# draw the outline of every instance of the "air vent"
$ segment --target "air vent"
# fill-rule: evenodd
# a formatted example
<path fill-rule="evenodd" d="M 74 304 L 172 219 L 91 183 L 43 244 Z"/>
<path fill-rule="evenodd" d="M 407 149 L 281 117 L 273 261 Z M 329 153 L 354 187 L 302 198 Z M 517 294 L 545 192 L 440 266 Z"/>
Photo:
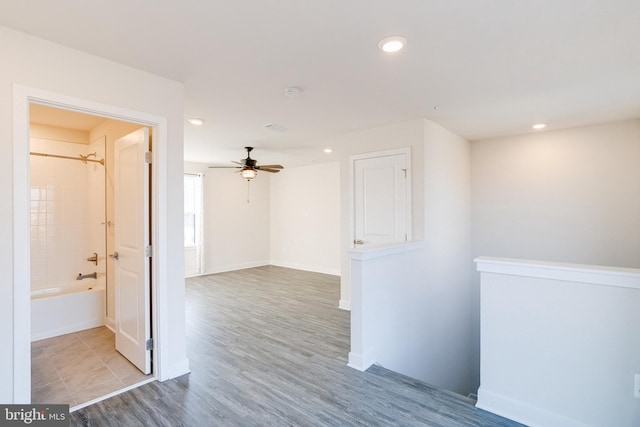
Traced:
<path fill-rule="evenodd" d="M 276 131 L 283 132 L 288 132 L 289 129 L 284 126 L 272 123 L 270 123 L 266 125 L 265 124 L 265 128 Z"/>

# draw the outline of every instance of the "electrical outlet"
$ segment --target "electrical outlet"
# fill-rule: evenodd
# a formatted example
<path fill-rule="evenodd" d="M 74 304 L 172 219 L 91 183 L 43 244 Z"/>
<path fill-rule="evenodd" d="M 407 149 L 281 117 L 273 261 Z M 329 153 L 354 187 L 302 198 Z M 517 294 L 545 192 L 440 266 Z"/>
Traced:
<path fill-rule="evenodd" d="M 640 374 L 635 374 L 634 389 L 634 397 L 636 398 L 640 398 Z"/>

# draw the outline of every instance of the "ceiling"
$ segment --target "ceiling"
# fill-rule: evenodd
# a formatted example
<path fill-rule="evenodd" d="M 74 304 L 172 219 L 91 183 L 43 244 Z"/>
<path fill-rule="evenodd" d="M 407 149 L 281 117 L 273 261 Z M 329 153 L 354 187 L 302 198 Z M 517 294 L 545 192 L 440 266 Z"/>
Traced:
<path fill-rule="evenodd" d="M 198 128 L 185 122 L 185 160 L 219 162 L 244 157 L 242 146 L 253 145 L 260 160 L 299 163 L 329 159 L 320 149 L 331 144 L 332 135 L 423 116 L 471 140 L 532 132 L 531 124 L 546 121 L 549 130 L 640 117 L 640 2 L 636 0 L 547 0 L 525 1 L 501 0 L 271 0 L 201 1 L 112 0 L 93 7 L 84 0 L 3 0 L 0 4 L 0 24 L 183 83 L 185 92 L 185 117 L 201 117 L 207 122 Z M 404 50 L 387 55 L 378 49 L 377 42 L 387 35 L 403 35 L 409 40 Z M 283 89 L 293 86 L 303 89 L 301 96 L 289 99 Z M 290 129 L 285 133 L 264 128 L 271 122 Z"/>
<path fill-rule="evenodd" d="M 31 104 L 29 114 L 30 122 L 36 124 L 58 127 L 88 132 L 93 129 L 106 120 L 106 118 L 94 116 L 73 111 L 59 109 L 36 104 Z"/>

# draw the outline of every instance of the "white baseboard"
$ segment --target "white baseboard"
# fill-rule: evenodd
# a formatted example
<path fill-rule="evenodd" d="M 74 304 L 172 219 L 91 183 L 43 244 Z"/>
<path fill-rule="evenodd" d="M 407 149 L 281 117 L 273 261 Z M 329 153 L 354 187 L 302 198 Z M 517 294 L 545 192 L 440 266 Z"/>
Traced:
<path fill-rule="evenodd" d="M 207 266 L 205 272 L 199 275 L 200 276 L 220 273 L 238 270 L 244 269 L 264 266 L 269 265 L 269 261 L 254 261 L 256 262 L 251 262 L 235 264 L 223 266 L 217 266 L 215 267 Z"/>
<path fill-rule="evenodd" d="M 293 263 L 289 262 L 277 261 L 272 260 L 270 264 L 275 266 L 313 272 L 337 276 L 340 276 L 340 269 L 315 266 L 313 265 Z"/>
<path fill-rule="evenodd" d="M 553 412 L 507 397 L 503 395 L 486 390 L 481 386 L 478 391 L 478 398 L 476 407 L 526 425 L 533 427 L 539 426 L 550 427 L 589 427 L 589 425 Z"/>
<path fill-rule="evenodd" d="M 350 300 L 348 300 L 340 299 L 339 304 L 339 308 L 343 310 L 350 311 L 351 311 L 350 304 Z"/>
<path fill-rule="evenodd" d="M 115 329 L 115 319 L 114 319 L 107 317 L 105 319 L 105 326 L 109 329 L 115 334 L 116 330 Z"/>
<path fill-rule="evenodd" d="M 358 354 L 350 352 L 348 357 L 348 361 L 347 366 L 360 371 L 363 372 L 365 371 L 375 363 L 375 360 L 373 359 L 373 355 L 369 352 L 363 355 Z"/>
<path fill-rule="evenodd" d="M 159 374 L 158 380 L 162 382 L 168 380 L 190 373 L 189 364 L 189 360 L 186 358 L 180 362 L 170 365 Z"/>
<path fill-rule="evenodd" d="M 340 269 L 327 268 L 302 264 L 279 262 L 258 261 L 260 262 L 252 262 L 229 265 L 225 266 L 207 267 L 205 272 L 197 274 L 185 276 L 185 278 L 196 277 L 232 271 L 270 265 L 287 268 L 337 276 L 340 276 Z"/>

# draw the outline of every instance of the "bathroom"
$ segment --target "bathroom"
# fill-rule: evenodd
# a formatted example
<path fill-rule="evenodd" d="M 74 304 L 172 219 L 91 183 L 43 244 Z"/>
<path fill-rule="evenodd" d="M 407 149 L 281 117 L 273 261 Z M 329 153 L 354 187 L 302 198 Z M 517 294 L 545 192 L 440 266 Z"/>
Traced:
<path fill-rule="evenodd" d="M 114 140 L 139 129 L 140 125 L 33 104 L 30 108 L 30 262 L 31 280 L 32 402 L 37 403 L 68 403 L 73 407 L 148 378 L 116 352 L 114 334 L 116 323 L 114 260 L 108 256 L 115 254 L 114 243 Z M 73 361 L 73 366 L 66 367 L 61 364 Z"/>

